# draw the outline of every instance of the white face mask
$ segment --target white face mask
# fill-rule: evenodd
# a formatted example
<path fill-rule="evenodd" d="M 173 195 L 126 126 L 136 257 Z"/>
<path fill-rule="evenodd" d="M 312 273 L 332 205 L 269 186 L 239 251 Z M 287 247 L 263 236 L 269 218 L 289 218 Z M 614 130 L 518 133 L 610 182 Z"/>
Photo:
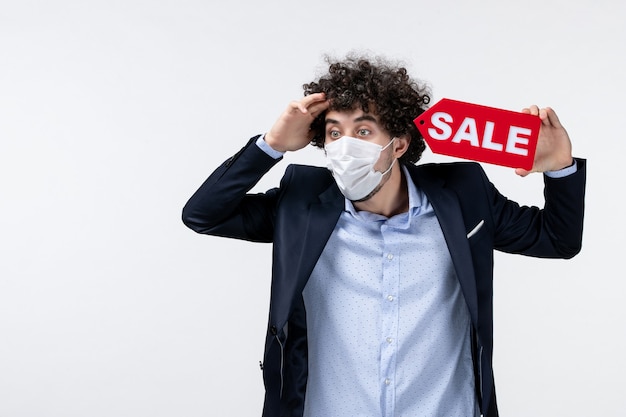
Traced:
<path fill-rule="evenodd" d="M 382 177 L 390 171 L 395 163 L 395 159 L 385 172 L 374 171 L 374 166 L 380 157 L 382 151 L 388 147 L 396 138 L 392 138 L 387 145 L 383 146 L 348 136 L 344 136 L 339 139 L 325 146 L 327 165 L 343 195 L 350 200 L 355 201 L 365 198 L 380 184 Z"/>

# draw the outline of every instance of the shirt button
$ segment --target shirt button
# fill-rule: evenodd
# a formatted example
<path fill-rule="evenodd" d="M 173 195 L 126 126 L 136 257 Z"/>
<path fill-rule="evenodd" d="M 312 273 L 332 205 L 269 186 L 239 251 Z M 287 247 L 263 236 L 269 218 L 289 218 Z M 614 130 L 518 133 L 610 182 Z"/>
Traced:
<path fill-rule="evenodd" d="M 387 256 L 388 261 L 389 260 L 392 260 L 394 256 L 393 254 L 389 253 Z"/>
<path fill-rule="evenodd" d="M 388 295 L 387 298 L 387 300 L 391 302 L 392 300 L 393 302 L 394 298 L 392 295 Z"/>
<path fill-rule="evenodd" d="M 386 378 L 384 382 L 385 382 L 385 385 L 390 385 L 391 381 L 389 378 Z"/>
<path fill-rule="evenodd" d="M 393 339 L 389 337 L 387 338 L 386 339 L 387 343 L 391 344 L 393 341 Z"/>

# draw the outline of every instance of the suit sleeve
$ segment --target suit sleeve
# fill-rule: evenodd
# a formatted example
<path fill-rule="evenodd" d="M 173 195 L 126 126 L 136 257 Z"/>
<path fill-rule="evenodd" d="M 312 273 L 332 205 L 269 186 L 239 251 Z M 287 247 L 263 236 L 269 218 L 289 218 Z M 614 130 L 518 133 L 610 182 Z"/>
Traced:
<path fill-rule="evenodd" d="M 261 194 L 248 194 L 249 190 L 281 159 L 274 159 L 258 148 L 255 143 L 258 136 L 252 138 L 245 147 L 218 167 L 191 197 L 183 208 L 182 220 L 185 225 L 198 233 L 235 238 L 258 242 L 271 242 L 273 238 L 273 229 L 276 203 L 279 197 L 279 189 L 273 189 Z"/>
<path fill-rule="evenodd" d="M 586 161 L 582 159 L 577 159 L 578 168 L 577 172 L 563 178 L 551 178 L 544 175 L 544 190 L 545 204 L 543 210 L 536 207 L 522 207 L 500 195 L 493 186 L 488 187 L 493 209 L 493 221 L 495 230 L 494 243 L 496 249 L 506 252 L 546 258 L 571 258 L 580 252 L 582 244 L 586 174 Z"/>

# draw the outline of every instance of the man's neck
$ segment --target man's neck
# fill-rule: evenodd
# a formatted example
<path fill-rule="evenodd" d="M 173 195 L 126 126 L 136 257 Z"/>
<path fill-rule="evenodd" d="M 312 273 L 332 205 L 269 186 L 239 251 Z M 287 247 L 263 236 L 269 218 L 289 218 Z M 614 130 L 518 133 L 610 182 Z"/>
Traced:
<path fill-rule="evenodd" d="M 408 192 L 408 188 L 406 180 L 400 164 L 396 164 L 392 169 L 391 176 L 384 184 L 379 191 L 375 193 L 372 197 L 367 200 L 360 202 L 353 202 L 355 209 L 359 211 L 366 211 L 382 215 L 388 218 L 401 213 L 408 211 L 409 205 Z"/>

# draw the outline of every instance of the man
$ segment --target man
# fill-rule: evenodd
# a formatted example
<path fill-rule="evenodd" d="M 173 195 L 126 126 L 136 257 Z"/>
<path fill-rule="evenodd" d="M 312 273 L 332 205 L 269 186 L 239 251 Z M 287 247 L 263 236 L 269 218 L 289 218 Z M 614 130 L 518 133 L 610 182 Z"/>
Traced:
<path fill-rule="evenodd" d="M 541 117 L 542 123 L 533 172 L 544 172 L 546 208 L 522 207 L 499 194 L 477 163 L 463 163 L 415 165 L 426 145 L 412 121 L 425 110 L 430 98 L 427 90 L 409 78 L 405 69 L 379 61 L 350 58 L 330 65 L 328 74 L 305 86 L 305 98 L 292 102 L 266 134 L 255 137 L 239 152 L 221 165 L 190 199 L 183 211 L 184 224 L 200 233 L 274 243 L 270 312 L 263 367 L 266 395 L 263 416 L 337 417 L 342 416 L 498 416 L 492 370 L 492 269 L 493 249 L 539 257 L 570 258 L 580 251 L 584 206 L 585 160 L 572 158 L 570 139 L 552 109 L 532 106 L 522 111 Z M 329 168 L 289 165 L 279 187 L 262 194 L 246 194 L 286 151 L 296 151 L 311 143 L 325 149 Z M 518 169 L 517 174 L 524 176 L 531 172 Z"/>

